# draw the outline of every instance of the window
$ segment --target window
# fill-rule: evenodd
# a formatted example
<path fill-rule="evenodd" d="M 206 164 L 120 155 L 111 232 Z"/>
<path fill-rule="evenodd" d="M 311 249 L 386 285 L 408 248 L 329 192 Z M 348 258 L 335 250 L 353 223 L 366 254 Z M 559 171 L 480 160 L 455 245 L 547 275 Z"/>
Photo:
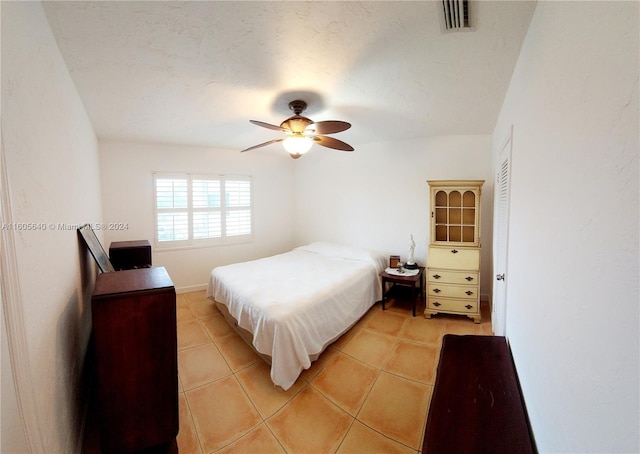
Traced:
<path fill-rule="evenodd" d="M 154 173 L 155 203 L 156 245 L 162 247 L 173 247 L 194 246 L 242 241 L 252 238 L 252 209 L 251 178 L 247 176 L 172 174 Z"/>

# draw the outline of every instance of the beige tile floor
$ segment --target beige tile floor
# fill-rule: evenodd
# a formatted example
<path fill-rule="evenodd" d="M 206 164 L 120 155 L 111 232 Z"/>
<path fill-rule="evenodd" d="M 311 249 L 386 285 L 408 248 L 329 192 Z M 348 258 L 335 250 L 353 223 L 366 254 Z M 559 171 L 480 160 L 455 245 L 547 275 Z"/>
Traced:
<path fill-rule="evenodd" d="M 180 430 L 177 440 L 180 454 L 237 453 L 416 453 L 420 451 L 427 414 L 433 388 L 441 340 L 444 333 L 492 335 L 489 309 L 483 305 L 482 324 L 474 324 L 469 318 L 441 315 L 425 320 L 419 306 L 417 317 L 412 317 L 410 305 L 391 301 L 384 312 L 378 303 L 347 333 L 325 351 L 309 370 L 304 371 L 292 388 L 285 392 L 271 383 L 269 367 L 229 326 L 202 291 L 178 295 L 178 345 Z"/>

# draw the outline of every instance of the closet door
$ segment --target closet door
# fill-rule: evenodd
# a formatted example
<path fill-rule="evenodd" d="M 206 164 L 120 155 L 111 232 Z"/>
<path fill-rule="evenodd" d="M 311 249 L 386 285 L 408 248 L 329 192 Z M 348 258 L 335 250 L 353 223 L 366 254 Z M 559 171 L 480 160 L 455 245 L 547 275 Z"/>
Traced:
<path fill-rule="evenodd" d="M 507 290 L 507 274 L 509 218 L 510 183 L 511 148 L 512 144 L 512 126 L 499 153 L 494 200 L 494 235 L 493 242 L 494 270 L 495 274 L 493 286 L 492 323 L 495 335 L 506 336 Z"/>

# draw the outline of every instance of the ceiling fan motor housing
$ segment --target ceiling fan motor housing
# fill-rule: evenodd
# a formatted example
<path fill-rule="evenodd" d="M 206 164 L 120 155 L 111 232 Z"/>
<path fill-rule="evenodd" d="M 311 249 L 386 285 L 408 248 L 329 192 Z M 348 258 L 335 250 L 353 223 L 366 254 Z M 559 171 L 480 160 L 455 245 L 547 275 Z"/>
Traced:
<path fill-rule="evenodd" d="M 307 108 L 307 104 L 305 101 L 299 100 L 293 100 L 295 101 L 291 101 L 288 105 L 290 110 L 292 110 L 296 115 L 300 115 Z"/>
<path fill-rule="evenodd" d="M 281 128 L 284 128 L 289 130 L 295 134 L 301 134 L 305 131 L 306 127 L 315 122 L 310 119 L 300 115 L 307 107 L 307 102 L 300 100 L 293 100 L 288 105 L 290 110 L 292 110 L 295 114 L 295 115 L 283 121 L 280 125 Z"/>
<path fill-rule="evenodd" d="M 288 129 L 295 134 L 302 134 L 305 130 L 310 124 L 314 123 L 311 119 L 299 115 L 295 115 L 287 119 L 280 124 L 280 127 Z"/>

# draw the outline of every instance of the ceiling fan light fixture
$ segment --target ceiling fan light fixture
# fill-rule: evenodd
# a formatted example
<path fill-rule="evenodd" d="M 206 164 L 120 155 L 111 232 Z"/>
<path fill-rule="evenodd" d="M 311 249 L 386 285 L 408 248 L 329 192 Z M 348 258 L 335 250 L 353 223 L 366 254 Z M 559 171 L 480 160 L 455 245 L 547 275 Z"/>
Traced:
<path fill-rule="evenodd" d="M 312 139 L 301 134 L 300 133 L 296 134 L 294 134 L 288 137 L 283 141 L 283 145 L 286 150 L 292 157 L 297 158 L 309 151 L 313 143 Z"/>
<path fill-rule="evenodd" d="M 332 137 L 329 137 L 325 134 L 332 134 L 344 131 L 350 128 L 351 124 L 347 122 L 332 120 L 315 122 L 308 118 L 300 115 L 307 107 L 306 102 L 299 100 L 289 102 L 289 108 L 296 114 L 284 120 L 279 126 L 255 120 L 248 120 L 254 124 L 269 129 L 285 133 L 285 137 L 272 140 L 241 150 L 243 152 L 263 147 L 278 142 L 282 142 L 284 147 L 291 157 L 296 159 L 309 151 L 314 142 L 323 147 L 349 152 L 354 151 L 353 147 L 346 143 Z"/>

